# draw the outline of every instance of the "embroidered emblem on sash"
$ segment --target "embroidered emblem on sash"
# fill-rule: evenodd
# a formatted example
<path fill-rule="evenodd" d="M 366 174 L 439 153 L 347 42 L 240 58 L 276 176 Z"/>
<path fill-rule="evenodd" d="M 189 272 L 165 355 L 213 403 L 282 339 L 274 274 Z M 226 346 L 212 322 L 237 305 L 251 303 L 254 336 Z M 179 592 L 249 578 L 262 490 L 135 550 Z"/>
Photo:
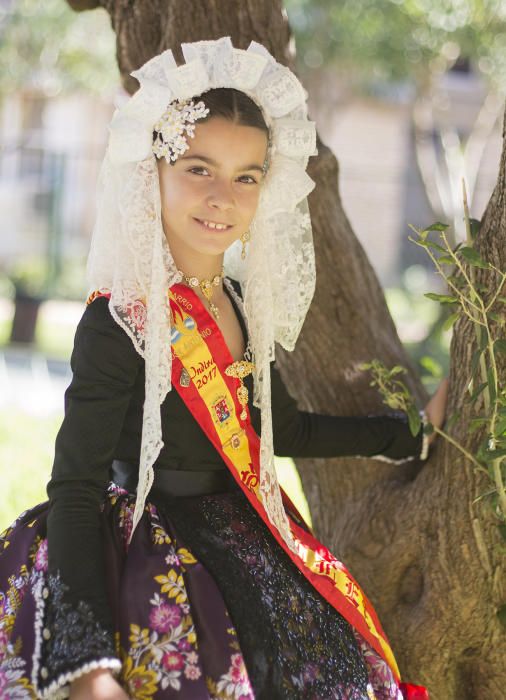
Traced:
<path fill-rule="evenodd" d="M 191 379 L 189 372 L 183 367 L 181 371 L 179 380 L 180 386 L 187 387 L 190 385 Z"/>
<path fill-rule="evenodd" d="M 218 420 L 221 424 L 229 418 L 231 414 L 231 410 L 227 402 L 225 397 L 220 397 L 218 401 L 213 404 L 213 409 Z"/>
<path fill-rule="evenodd" d="M 240 441 L 241 439 L 239 434 L 235 433 L 231 438 L 230 441 L 231 447 L 234 449 L 238 449 L 240 445 Z"/>

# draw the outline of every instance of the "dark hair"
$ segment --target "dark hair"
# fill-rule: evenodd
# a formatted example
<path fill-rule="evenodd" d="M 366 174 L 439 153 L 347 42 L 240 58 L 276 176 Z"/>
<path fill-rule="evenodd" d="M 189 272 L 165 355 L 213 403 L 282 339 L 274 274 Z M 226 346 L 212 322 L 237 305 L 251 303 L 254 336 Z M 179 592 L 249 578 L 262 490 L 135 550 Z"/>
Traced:
<path fill-rule="evenodd" d="M 255 127 L 263 131 L 266 135 L 270 144 L 270 131 L 266 123 L 260 108 L 250 97 L 243 92 L 234 88 L 213 88 L 191 99 L 197 104 L 201 99 L 209 110 L 208 114 L 196 123 L 204 123 L 214 117 L 222 117 L 238 125 Z M 153 130 L 153 141 L 163 141 L 161 133 Z M 268 167 L 268 153 L 265 166 Z"/>
<path fill-rule="evenodd" d="M 204 122 L 215 116 L 219 116 L 239 125 L 255 127 L 263 130 L 268 138 L 269 130 L 259 106 L 247 95 L 243 92 L 234 88 L 213 88 L 192 99 L 196 102 L 202 100 L 207 108 L 209 108 L 209 114 L 200 121 Z"/>

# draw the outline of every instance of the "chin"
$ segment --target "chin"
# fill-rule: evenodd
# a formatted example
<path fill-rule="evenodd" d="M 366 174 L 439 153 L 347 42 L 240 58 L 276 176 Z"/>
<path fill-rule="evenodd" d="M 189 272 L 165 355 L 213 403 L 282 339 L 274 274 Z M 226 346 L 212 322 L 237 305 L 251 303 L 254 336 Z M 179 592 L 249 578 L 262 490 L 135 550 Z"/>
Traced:
<path fill-rule="evenodd" d="M 203 247 L 197 250 L 201 254 L 216 257 L 224 255 L 225 251 L 230 247 L 229 245 L 225 247 Z"/>
<path fill-rule="evenodd" d="M 191 246 L 197 251 L 202 254 L 212 255 L 216 256 L 223 255 L 228 248 L 235 242 L 236 238 L 230 240 L 214 241 L 204 241 L 199 245 Z"/>

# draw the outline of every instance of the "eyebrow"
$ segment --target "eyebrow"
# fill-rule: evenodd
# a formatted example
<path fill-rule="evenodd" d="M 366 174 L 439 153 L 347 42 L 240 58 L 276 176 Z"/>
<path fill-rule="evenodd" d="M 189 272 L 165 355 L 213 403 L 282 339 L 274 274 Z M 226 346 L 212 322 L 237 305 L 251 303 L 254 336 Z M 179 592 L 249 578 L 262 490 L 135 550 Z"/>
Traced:
<path fill-rule="evenodd" d="M 189 159 L 198 159 L 203 161 L 213 166 L 218 166 L 218 163 L 213 159 L 206 156 L 195 154 L 191 154 L 193 155 L 180 156 L 178 160 Z M 255 170 L 263 172 L 263 168 L 257 164 L 253 163 L 238 169 L 239 170 Z"/>

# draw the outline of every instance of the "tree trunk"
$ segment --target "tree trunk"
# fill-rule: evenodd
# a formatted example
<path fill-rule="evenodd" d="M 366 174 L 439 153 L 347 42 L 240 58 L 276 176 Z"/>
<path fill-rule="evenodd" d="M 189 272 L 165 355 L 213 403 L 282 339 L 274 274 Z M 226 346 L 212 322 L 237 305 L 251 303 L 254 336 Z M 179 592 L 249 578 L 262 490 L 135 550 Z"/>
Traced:
<path fill-rule="evenodd" d="M 495 612 L 504 601 L 504 565 L 499 548 L 498 530 L 483 501 L 473 505 L 473 500 L 485 490 L 484 482 L 470 464 L 438 438 L 426 464 L 399 467 L 372 460 L 298 460 L 298 464 L 319 537 L 349 566 L 375 605 L 392 644 L 404 678 L 428 686 L 432 700 L 500 700 L 504 695 L 506 676 L 504 634 Z M 309 173 L 318 185 L 310 198 L 317 262 L 317 291 L 294 354 L 277 352 L 287 386 L 298 399 L 301 408 L 337 414 L 381 413 L 386 410 L 376 390 L 369 387 L 369 376 L 356 369 L 360 363 L 377 357 L 387 365 L 402 364 L 409 369 L 408 384 L 421 408 L 428 397 L 399 340 L 377 278 L 344 213 L 338 190 L 338 164 L 330 150 L 319 142 L 319 157 L 310 161 Z M 127 74 L 161 51 L 170 47 L 180 61 L 179 43 L 230 35 L 236 47 L 246 48 L 252 39 L 263 43 L 279 61 L 291 65 L 290 32 L 280 0 L 199 0 L 191 3 L 129 0 L 68 0 L 75 10 L 101 5 L 109 11 L 117 37 L 117 58 L 125 87 L 133 92 L 138 84 Z M 459 407 L 463 415 L 451 433 L 471 449 L 475 446 L 468 434 L 469 409 L 462 403 L 474 344 L 472 329 L 464 321 L 456 326 L 452 343 L 448 416 Z M 498 184 L 487 208 L 478 241 L 482 255 L 504 270 L 506 245 L 506 149 L 502 157 Z"/>

